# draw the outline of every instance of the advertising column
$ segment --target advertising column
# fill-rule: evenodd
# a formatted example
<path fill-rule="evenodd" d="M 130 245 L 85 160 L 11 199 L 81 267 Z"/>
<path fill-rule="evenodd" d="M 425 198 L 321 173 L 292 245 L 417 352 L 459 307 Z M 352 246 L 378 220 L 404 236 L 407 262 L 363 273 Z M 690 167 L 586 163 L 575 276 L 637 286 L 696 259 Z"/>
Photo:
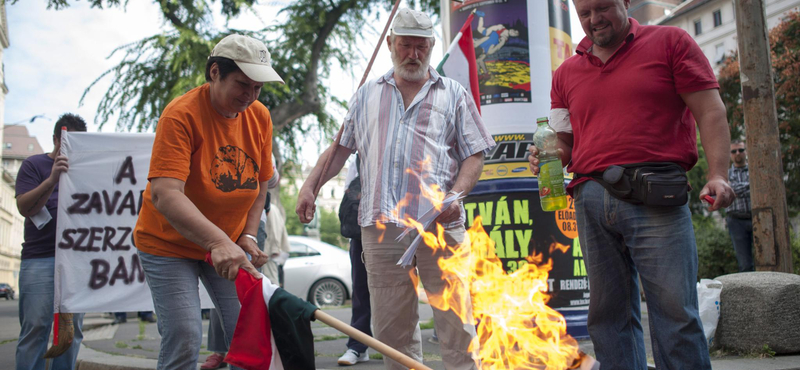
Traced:
<path fill-rule="evenodd" d="M 495 251 L 509 273 L 528 263 L 526 257 L 541 253 L 545 260 L 552 258 L 553 266 L 548 283 L 552 297 L 548 304 L 566 317 L 568 333 L 575 337 L 588 337 L 586 326 L 589 296 L 589 284 L 577 236 L 576 222 L 570 197 L 568 209 L 546 213 L 540 208 L 536 178 L 528 169 L 527 151 L 536 130 L 536 118 L 549 116 L 551 75 L 572 53 L 568 0 L 467 0 L 462 3 L 442 1 L 445 35 L 457 35 L 470 13 L 475 13 L 471 25 L 478 75 L 482 118 L 497 145 L 485 158 L 484 170 L 478 183 L 464 202 L 469 228 L 475 216 L 482 215 L 484 228 L 496 245 Z"/>

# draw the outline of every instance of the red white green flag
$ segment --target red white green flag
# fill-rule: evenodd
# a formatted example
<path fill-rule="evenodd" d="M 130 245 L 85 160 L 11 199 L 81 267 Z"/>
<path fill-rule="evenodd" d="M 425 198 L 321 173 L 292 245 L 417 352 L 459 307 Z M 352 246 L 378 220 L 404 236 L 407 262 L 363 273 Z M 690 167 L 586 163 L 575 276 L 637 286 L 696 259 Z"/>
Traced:
<path fill-rule="evenodd" d="M 470 14 L 459 32 L 455 37 L 449 47 L 447 52 L 436 69 L 439 74 L 453 79 L 462 84 L 468 92 L 472 95 L 479 112 L 480 108 L 479 90 L 476 59 L 472 36 L 471 24 L 475 14 Z"/>

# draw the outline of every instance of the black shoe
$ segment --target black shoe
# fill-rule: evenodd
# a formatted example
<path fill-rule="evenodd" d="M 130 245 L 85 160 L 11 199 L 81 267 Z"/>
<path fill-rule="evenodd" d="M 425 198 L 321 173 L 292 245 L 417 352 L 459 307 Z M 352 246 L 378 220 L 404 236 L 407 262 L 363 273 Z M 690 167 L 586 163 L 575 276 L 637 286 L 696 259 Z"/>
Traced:
<path fill-rule="evenodd" d="M 113 324 L 118 324 L 125 323 L 127 322 L 127 318 L 120 318 L 118 317 L 114 319 Z"/>
<path fill-rule="evenodd" d="M 140 319 L 141 321 L 151 323 L 156 323 L 157 321 L 156 317 L 152 314 L 144 316 L 143 315 Z"/>

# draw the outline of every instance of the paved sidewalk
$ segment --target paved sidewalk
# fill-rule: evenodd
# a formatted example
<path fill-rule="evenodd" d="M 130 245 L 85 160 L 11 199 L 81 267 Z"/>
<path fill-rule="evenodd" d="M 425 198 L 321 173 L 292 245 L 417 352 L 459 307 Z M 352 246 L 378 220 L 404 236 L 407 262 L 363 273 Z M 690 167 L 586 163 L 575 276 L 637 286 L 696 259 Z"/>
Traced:
<path fill-rule="evenodd" d="M 152 369 L 156 367 L 160 341 L 156 323 L 141 323 L 134 313 L 130 313 L 128 322 L 120 325 L 112 325 L 113 320 L 100 314 L 87 314 L 83 325 L 93 328 L 86 331 L 84 341 L 79 355 L 78 370 L 127 370 Z M 343 369 L 335 363 L 346 348 L 347 337 L 335 330 L 319 322 L 312 322 L 312 327 L 315 337 L 316 365 L 318 369 Z M 769 359 L 744 358 L 733 356 L 712 359 L 713 370 L 800 370 L 800 355 L 796 356 L 781 356 Z M 429 342 L 434 329 L 422 329 L 424 363 L 433 369 L 444 369 L 437 345 Z M 374 351 L 369 351 L 374 359 L 354 366 L 353 370 L 378 370 L 383 369 L 382 361 Z M 350 308 L 325 309 L 325 312 L 349 324 Z M 421 302 L 419 311 L 423 325 L 427 324 L 432 317 L 431 307 Z M 203 324 L 204 332 L 203 345 L 200 351 L 199 362 L 204 362 L 206 357 L 211 354 L 205 347 L 208 321 L 204 319 Z M 582 350 L 590 355 L 594 353 L 592 343 L 586 339 L 578 342 Z M 648 358 L 652 361 L 647 322 L 643 322 Z M 647 320 L 646 311 L 643 315 L 643 320 Z"/>

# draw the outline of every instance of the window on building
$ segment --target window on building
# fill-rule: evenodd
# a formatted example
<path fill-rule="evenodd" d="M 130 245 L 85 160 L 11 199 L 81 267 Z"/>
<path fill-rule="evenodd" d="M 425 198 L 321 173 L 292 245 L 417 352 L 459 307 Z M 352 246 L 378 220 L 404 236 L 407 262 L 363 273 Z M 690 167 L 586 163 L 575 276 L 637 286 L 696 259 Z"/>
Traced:
<path fill-rule="evenodd" d="M 699 35 L 702 34 L 702 25 L 701 20 L 697 19 L 699 20 L 695 20 L 694 23 L 695 35 Z"/>
<path fill-rule="evenodd" d="M 721 10 L 719 9 L 715 11 L 714 10 L 713 15 L 714 27 L 718 27 L 718 26 L 722 25 L 722 23 Z"/>
<path fill-rule="evenodd" d="M 12 147 L 12 143 L 10 142 L 6 142 L 5 144 L 5 148 L 7 149 L 11 149 Z"/>
<path fill-rule="evenodd" d="M 720 43 L 715 46 L 715 58 L 716 64 L 720 64 L 724 61 L 725 57 L 725 45 L 724 43 Z"/>
<path fill-rule="evenodd" d="M 29 152 L 33 152 L 34 150 L 34 144 L 30 143 L 29 143 L 27 147 Z"/>

